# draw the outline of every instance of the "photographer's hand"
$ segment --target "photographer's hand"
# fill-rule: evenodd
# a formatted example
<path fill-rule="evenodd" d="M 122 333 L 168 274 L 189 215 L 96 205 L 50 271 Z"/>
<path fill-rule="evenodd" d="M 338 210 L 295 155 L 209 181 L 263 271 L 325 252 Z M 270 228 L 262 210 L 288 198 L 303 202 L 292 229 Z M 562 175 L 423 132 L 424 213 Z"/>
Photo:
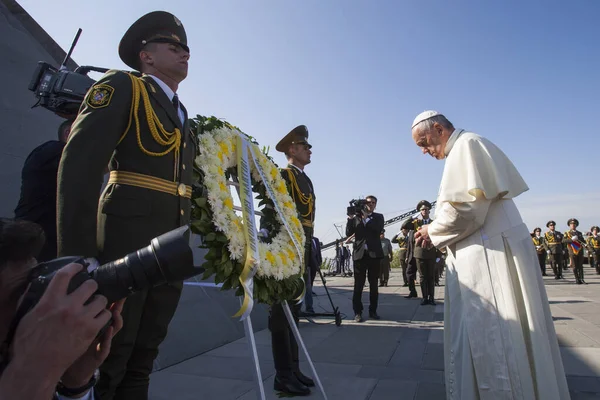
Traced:
<path fill-rule="evenodd" d="M 91 379 L 95 371 L 104 361 L 107 357 L 110 351 L 112 338 L 120 331 L 123 325 L 123 320 L 121 314 L 125 300 L 123 299 L 109 306 L 112 314 L 112 324 L 106 331 L 102 337 L 92 343 L 84 354 L 80 357 L 66 370 L 61 379 L 63 385 L 69 388 L 77 388 L 86 385 Z"/>
<path fill-rule="evenodd" d="M 82 266 L 78 264 L 69 264 L 57 272 L 36 306 L 24 316 L 17 328 L 11 351 L 12 359 L 9 365 L 18 371 L 22 369 L 27 372 L 28 380 L 26 385 L 51 383 L 52 390 L 66 370 L 85 352 L 95 339 L 97 334 L 109 321 L 111 314 L 106 308 L 107 299 L 103 296 L 95 296 L 89 303 L 85 304 L 96 291 L 98 286 L 94 280 L 87 280 L 71 293 L 67 295 L 67 289 L 72 277 L 82 270 Z"/>

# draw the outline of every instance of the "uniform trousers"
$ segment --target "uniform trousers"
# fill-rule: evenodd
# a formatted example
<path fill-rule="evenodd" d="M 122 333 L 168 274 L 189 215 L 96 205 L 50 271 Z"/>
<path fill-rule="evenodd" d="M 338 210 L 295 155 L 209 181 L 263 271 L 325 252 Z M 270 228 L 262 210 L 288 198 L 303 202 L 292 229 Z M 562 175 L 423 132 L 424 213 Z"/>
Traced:
<path fill-rule="evenodd" d="M 400 261 L 400 265 L 402 272 L 403 281 L 404 285 L 408 284 L 407 272 L 406 253 L 407 249 L 400 249 L 398 255 Z"/>
<path fill-rule="evenodd" d="M 298 345 L 284 312 L 283 305 L 279 303 L 271 306 L 268 324 L 269 329 L 271 333 L 272 345 L 272 350 L 275 369 L 278 376 L 287 376 L 299 370 L 299 364 Z M 297 327 L 299 320 L 298 314 L 302 305 L 290 305 L 290 309 L 292 314 Z"/>
<path fill-rule="evenodd" d="M 370 296 L 369 313 L 375 313 L 378 305 L 378 281 L 380 274 L 380 258 L 371 258 L 366 253 L 363 258 L 354 261 L 354 282 L 353 303 L 353 307 L 355 314 L 361 314 L 363 310 L 362 295 L 366 279 L 368 279 L 369 285 Z"/>
<path fill-rule="evenodd" d="M 537 256 L 541 271 L 542 275 L 547 275 L 546 272 L 546 252 L 544 251 L 540 253 L 537 253 Z"/>
<path fill-rule="evenodd" d="M 272 347 L 273 358 L 277 375 L 281 377 L 299 371 L 298 345 L 288 321 L 281 303 L 271 305 L 269 314 L 268 327 L 271 333 Z M 304 251 L 304 260 L 310 260 L 312 249 L 312 235 L 305 230 L 306 239 Z M 301 304 L 292 304 L 288 301 L 296 326 L 298 326 L 299 320 L 298 316 L 301 309 Z M 309 273 L 305 269 L 304 279 L 310 279 Z M 311 287 L 305 290 L 312 290 L 312 285 Z"/>
<path fill-rule="evenodd" d="M 435 258 L 425 259 L 416 258 L 416 263 L 418 271 L 419 271 L 420 283 L 422 294 L 424 300 L 434 300 L 435 280 L 435 268 L 436 262 Z"/>
<path fill-rule="evenodd" d="M 381 259 L 380 266 L 380 283 L 383 285 L 387 285 L 389 279 L 390 271 L 390 261 L 389 257 L 383 257 L 385 258 Z"/>
<path fill-rule="evenodd" d="M 549 257 L 549 260 L 551 268 L 556 278 L 557 277 L 562 277 L 562 262 L 563 264 L 562 255 L 562 251 L 559 250 L 559 252 L 555 254 L 550 253 L 548 257 Z"/>
<path fill-rule="evenodd" d="M 572 266 L 575 278 L 577 283 L 582 282 L 584 279 L 584 273 L 583 268 L 584 256 L 583 251 L 580 251 L 580 253 L 576 255 L 574 253 L 570 253 L 570 259 Z"/>
<path fill-rule="evenodd" d="M 597 274 L 600 274 L 600 249 L 597 249 L 593 248 L 591 254 L 592 252 L 592 258 L 593 258 L 596 271 Z"/>
<path fill-rule="evenodd" d="M 154 361 L 158 354 L 158 348 L 166 336 L 169 324 L 177 307 L 184 282 L 178 282 L 158 286 L 132 294 L 126 299 L 122 314 L 124 322 L 123 328 L 115 336 L 112 341 L 110 354 L 100 367 L 100 377 L 96 388 L 102 400 L 148 400 L 149 375 L 152 371 Z"/>

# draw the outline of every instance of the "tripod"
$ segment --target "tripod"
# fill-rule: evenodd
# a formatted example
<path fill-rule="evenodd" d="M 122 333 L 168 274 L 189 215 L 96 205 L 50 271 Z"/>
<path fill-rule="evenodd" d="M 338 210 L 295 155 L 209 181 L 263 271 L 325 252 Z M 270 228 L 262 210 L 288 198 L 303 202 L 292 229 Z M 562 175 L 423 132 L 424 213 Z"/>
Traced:
<path fill-rule="evenodd" d="M 333 311 L 332 313 L 310 313 L 310 314 L 302 312 L 301 311 L 300 316 L 307 317 L 313 316 L 318 317 L 334 317 L 336 326 L 340 326 L 342 321 L 341 314 L 338 308 L 339 307 L 335 307 L 327 287 L 326 282 L 321 271 L 319 267 L 318 272 L 324 287 Z"/>

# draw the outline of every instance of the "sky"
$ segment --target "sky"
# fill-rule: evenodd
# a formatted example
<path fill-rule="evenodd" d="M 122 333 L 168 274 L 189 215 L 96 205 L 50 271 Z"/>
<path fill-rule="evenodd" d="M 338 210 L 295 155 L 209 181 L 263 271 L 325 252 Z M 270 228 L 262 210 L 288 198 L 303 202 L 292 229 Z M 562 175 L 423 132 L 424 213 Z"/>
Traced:
<path fill-rule="evenodd" d="M 396 1 L 320 0 L 292 1 L 163 0 L 87 2 L 64 0 L 59 3 L 36 0 L 17 0 L 63 49 L 68 49 L 79 26 L 84 30 L 72 56 L 78 64 L 127 70 L 117 55 L 118 42 L 129 26 L 147 11 L 164 10 L 175 14 L 186 28 L 191 55 L 188 79 L 181 83 L 178 93 L 190 114 L 212 115 L 225 119 L 266 145 L 280 167 L 286 163 L 284 155 L 275 151 L 275 144 L 296 125 L 307 125 L 313 147 L 312 163 L 304 169 L 314 183 L 317 198 L 315 234 L 324 244 L 339 237 L 334 224 L 345 225 L 345 213 L 349 200 L 373 194 L 379 199 L 377 210 L 389 219 L 415 207 L 420 199 L 435 200 L 444 163 L 422 154 L 410 137 L 413 117 L 429 108 L 443 113 L 456 127 L 473 131 L 493 141 L 510 157 L 531 189 L 515 200 L 530 231 L 552 219 L 563 232 L 570 217 L 579 218 L 582 232 L 600 223 L 600 192 L 597 159 L 600 142 L 594 114 L 598 112 L 600 81 L 598 76 L 600 27 L 596 19 L 600 12 L 600 2 L 593 0 L 566 1 L 556 0 L 486 2 L 459 0 Z M 388 237 L 399 230 L 398 224 L 388 227 Z"/>

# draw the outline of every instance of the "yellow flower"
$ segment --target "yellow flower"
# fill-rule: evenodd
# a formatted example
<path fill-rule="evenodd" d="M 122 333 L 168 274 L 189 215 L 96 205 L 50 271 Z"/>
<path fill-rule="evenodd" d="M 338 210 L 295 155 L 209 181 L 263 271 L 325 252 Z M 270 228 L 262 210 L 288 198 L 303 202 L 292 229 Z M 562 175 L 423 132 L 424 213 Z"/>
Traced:
<path fill-rule="evenodd" d="M 285 201 L 284 203 L 284 207 L 287 208 L 292 208 L 293 206 L 293 204 L 289 201 Z"/>
<path fill-rule="evenodd" d="M 281 180 L 276 188 L 279 193 L 283 194 L 287 193 L 287 188 L 283 180 Z"/>
<path fill-rule="evenodd" d="M 288 260 L 284 253 L 279 253 L 280 259 L 281 257 L 282 262 L 284 265 L 288 263 Z"/>
<path fill-rule="evenodd" d="M 266 259 L 272 264 L 274 264 L 276 260 L 272 253 L 269 251 L 268 250 L 265 254 Z"/>
<path fill-rule="evenodd" d="M 227 143 L 222 142 L 218 144 L 220 148 L 222 153 L 224 154 L 228 154 L 229 152 L 229 148 L 227 144 Z"/>
<path fill-rule="evenodd" d="M 218 152 L 217 155 L 220 161 L 223 162 L 223 154 L 222 152 Z"/>
<path fill-rule="evenodd" d="M 277 169 L 275 168 L 271 168 L 270 173 L 272 179 L 275 179 L 278 173 Z"/>
<path fill-rule="evenodd" d="M 228 208 L 229 209 L 233 209 L 233 202 L 231 198 L 226 198 L 224 202 L 224 206 Z"/>
<path fill-rule="evenodd" d="M 217 169 L 218 174 L 220 175 L 224 175 L 223 168 L 222 170 L 221 166 L 218 166 Z"/>
<path fill-rule="evenodd" d="M 289 247 L 288 249 L 286 249 L 288 257 L 292 260 L 294 259 L 296 255 L 295 254 Z M 293 243 L 289 243 L 292 245 L 293 247 Z"/>
<path fill-rule="evenodd" d="M 219 189 L 222 191 L 226 191 L 226 184 L 222 181 L 220 181 L 219 184 Z"/>

